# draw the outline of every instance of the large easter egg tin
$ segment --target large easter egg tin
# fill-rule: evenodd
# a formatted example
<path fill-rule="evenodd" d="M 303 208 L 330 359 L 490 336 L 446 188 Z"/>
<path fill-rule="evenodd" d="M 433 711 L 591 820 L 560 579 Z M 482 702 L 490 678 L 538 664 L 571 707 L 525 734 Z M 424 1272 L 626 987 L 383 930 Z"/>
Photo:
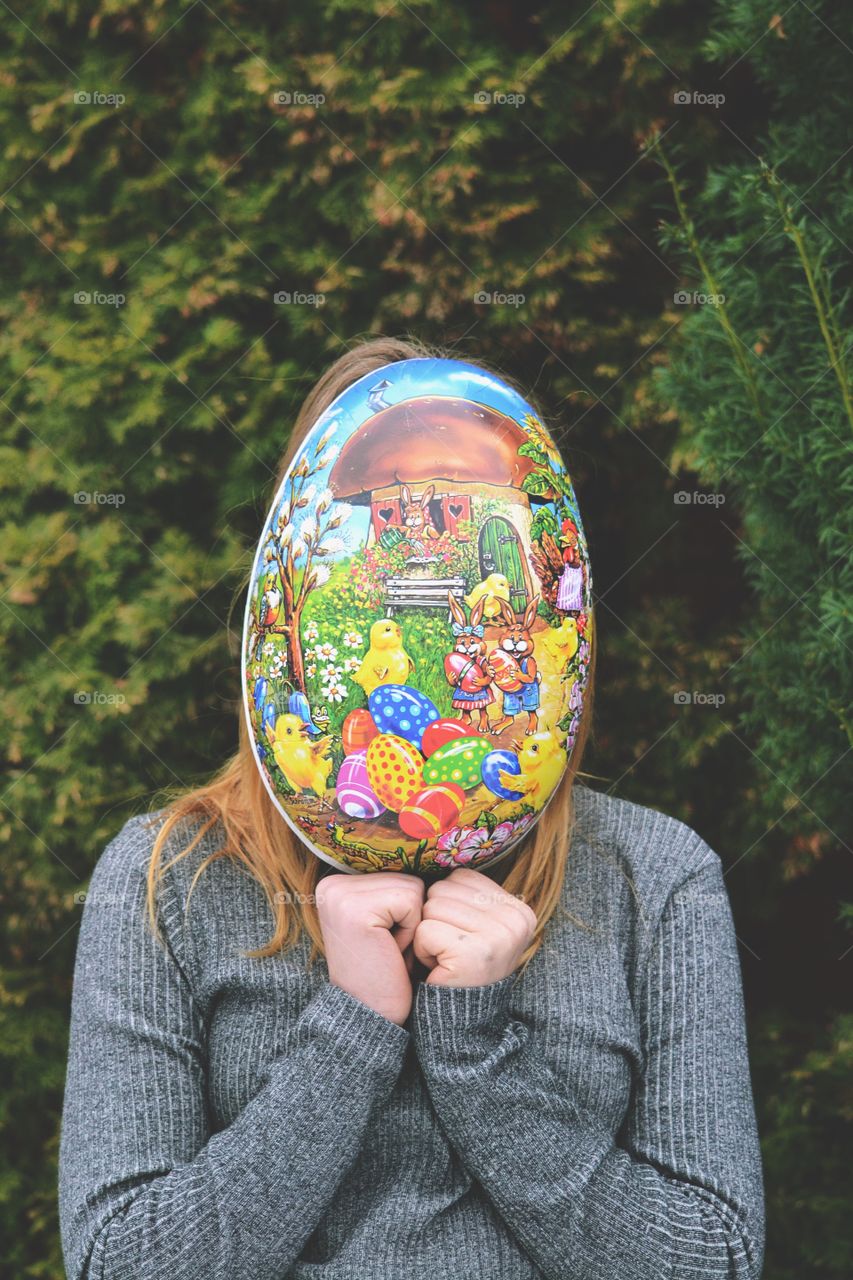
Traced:
<path fill-rule="evenodd" d="M 308 431 L 283 477 L 258 540 L 244 619 L 242 654 L 243 705 L 254 757 L 271 803 L 309 850 L 348 873 L 387 870 L 428 874 L 463 866 L 483 867 L 510 853 L 530 830 L 564 776 L 579 732 L 591 659 L 592 591 L 587 544 L 571 480 L 553 439 L 531 405 L 502 379 L 464 361 L 426 358 L 395 362 L 360 377 L 331 403 Z"/>

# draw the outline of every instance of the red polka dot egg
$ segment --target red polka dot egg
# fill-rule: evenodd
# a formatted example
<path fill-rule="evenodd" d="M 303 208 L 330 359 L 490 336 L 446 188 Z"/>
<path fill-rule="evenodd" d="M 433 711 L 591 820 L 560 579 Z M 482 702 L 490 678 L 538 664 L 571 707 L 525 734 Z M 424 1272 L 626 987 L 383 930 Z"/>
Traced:
<path fill-rule="evenodd" d="M 380 734 L 367 745 L 366 764 L 369 782 L 378 799 L 386 808 L 399 813 L 413 794 L 423 788 L 423 773 L 424 759 L 420 752 L 406 739 L 394 734 Z"/>

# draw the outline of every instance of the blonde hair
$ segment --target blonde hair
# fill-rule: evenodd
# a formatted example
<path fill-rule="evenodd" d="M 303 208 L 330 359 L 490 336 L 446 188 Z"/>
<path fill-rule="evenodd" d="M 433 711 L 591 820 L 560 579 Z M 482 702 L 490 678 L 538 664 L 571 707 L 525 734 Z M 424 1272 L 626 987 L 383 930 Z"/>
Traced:
<path fill-rule="evenodd" d="M 241 706 L 238 750 L 207 784 L 171 794 L 153 822 L 162 823 L 156 836 L 148 869 L 147 907 L 150 924 L 157 932 L 157 888 L 168 869 L 191 852 L 218 823 L 223 837 L 221 846 L 202 860 L 192 879 L 190 894 L 202 872 L 219 858 L 233 858 L 261 884 L 273 912 L 274 928 L 268 943 L 246 954 L 260 959 L 295 946 L 305 932 L 311 939 L 310 962 L 325 951 L 313 893 L 325 866 L 292 831 L 276 809 L 262 781 Z M 501 883 L 505 891 L 522 897 L 537 914 L 537 928 L 521 964 L 525 964 L 538 949 L 545 926 L 559 905 L 571 840 L 573 817 L 572 790 L 590 728 L 596 632 L 593 628 L 589 676 L 581 722 L 566 774 Z M 272 491 L 276 492 L 300 444 L 319 415 L 351 384 L 370 371 L 399 360 L 452 354 L 411 340 L 380 338 L 357 344 L 332 364 L 310 392 L 298 415 Z M 164 860 L 167 844 L 186 822 L 197 827 L 191 840 L 169 861 Z M 250 570 L 240 587 L 241 596 L 249 586 Z"/>

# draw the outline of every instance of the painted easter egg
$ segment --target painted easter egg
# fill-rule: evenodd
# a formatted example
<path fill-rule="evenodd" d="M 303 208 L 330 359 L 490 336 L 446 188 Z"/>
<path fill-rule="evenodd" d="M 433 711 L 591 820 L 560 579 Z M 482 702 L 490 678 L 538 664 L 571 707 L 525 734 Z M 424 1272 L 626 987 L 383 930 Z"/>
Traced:
<path fill-rule="evenodd" d="M 428 758 L 437 750 L 448 742 L 460 737 L 470 735 L 470 726 L 460 719 L 442 717 L 431 722 L 424 731 L 420 746 L 423 754 Z"/>
<path fill-rule="evenodd" d="M 484 758 L 493 747 L 489 739 L 483 736 L 470 735 L 465 737 L 457 738 L 439 748 L 426 762 L 423 775 L 425 783 L 442 783 L 453 782 L 465 789 L 478 785 L 481 780 L 481 765 Z"/>
<path fill-rule="evenodd" d="M 495 683 L 497 687 L 506 692 L 514 692 L 521 688 L 523 682 L 518 678 L 519 664 L 513 655 L 502 649 L 496 649 L 489 656 L 488 660 L 495 673 Z"/>
<path fill-rule="evenodd" d="M 399 812 L 413 794 L 424 786 L 423 772 L 424 760 L 419 751 L 407 740 L 397 735 L 383 733 L 374 738 L 367 747 L 366 762 L 369 782 L 379 800 L 386 808 Z"/>
<path fill-rule="evenodd" d="M 370 714 L 380 732 L 395 734 L 419 747 L 426 726 L 439 718 L 439 713 L 433 702 L 423 693 L 408 684 L 381 684 L 370 693 L 368 701 Z"/>
<path fill-rule="evenodd" d="M 454 651 L 446 656 L 444 662 L 445 670 L 448 680 L 464 692 L 478 692 L 480 688 L 476 682 L 477 677 L 482 674 L 478 668 L 477 663 L 468 656 Z"/>
<path fill-rule="evenodd" d="M 349 817 L 365 819 L 374 819 L 386 810 L 378 798 L 369 781 L 366 758 L 367 752 L 363 750 L 345 757 L 338 772 L 336 784 L 336 799 L 339 806 Z"/>
<path fill-rule="evenodd" d="M 489 752 L 484 758 L 481 765 L 481 771 L 482 781 L 491 792 L 504 799 L 515 800 L 523 798 L 523 793 L 507 789 L 499 780 L 500 770 L 510 774 L 519 775 L 521 771 L 518 756 L 512 751 L 505 749 L 496 749 Z"/>
<path fill-rule="evenodd" d="M 411 797 L 399 812 L 399 823 L 404 833 L 415 839 L 427 839 L 442 834 L 456 824 L 465 802 L 465 794 L 461 787 L 453 783 L 429 785 Z"/>
<path fill-rule="evenodd" d="M 346 756 L 366 749 L 371 740 L 377 736 L 379 731 L 369 711 L 363 708 L 359 708 L 348 713 L 343 722 L 341 732 L 343 748 Z"/>

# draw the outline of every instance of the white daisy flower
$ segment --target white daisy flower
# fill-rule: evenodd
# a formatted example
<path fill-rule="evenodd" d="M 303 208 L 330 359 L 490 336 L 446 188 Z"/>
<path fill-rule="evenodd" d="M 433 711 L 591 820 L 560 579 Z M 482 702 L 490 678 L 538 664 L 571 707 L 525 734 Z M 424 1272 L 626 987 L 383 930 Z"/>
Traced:
<path fill-rule="evenodd" d="M 312 679 L 315 677 L 317 670 L 316 664 L 310 662 L 305 669 L 305 673 L 307 678 Z"/>
<path fill-rule="evenodd" d="M 317 658 L 328 661 L 332 661 L 338 654 L 337 648 L 327 642 L 325 642 L 317 646 L 316 651 Z"/>
<path fill-rule="evenodd" d="M 345 632 L 343 639 L 343 643 L 346 648 L 357 648 L 363 646 L 363 638 L 361 634 L 355 631 Z"/>
<path fill-rule="evenodd" d="M 346 689 L 343 684 L 336 681 L 331 681 L 328 685 L 323 687 L 323 696 L 328 700 L 340 703 L 346 696 Z"/>
<path fill-rule="evenodd" d="M 352 674 L 360 669 L 361 663 L 361 659 L 358 657 L 352 656 L 345 659 L 344 664 L 344 671 L 349 674 Z"/>
<path fill-rule="evenodd" d="M 316 640 L 319 635 L 318 627 L 316 622 L 312 620 L 307 623 L 303 633 L 305 640 L 310 642 Z"/>
<path fill-rule="evenodd" d="M 338 680 L 343 673 L 343 669 L 333 663 L 329 663 L 320 669 L 320 678 L 328 682 L 333 682 Z"/>

